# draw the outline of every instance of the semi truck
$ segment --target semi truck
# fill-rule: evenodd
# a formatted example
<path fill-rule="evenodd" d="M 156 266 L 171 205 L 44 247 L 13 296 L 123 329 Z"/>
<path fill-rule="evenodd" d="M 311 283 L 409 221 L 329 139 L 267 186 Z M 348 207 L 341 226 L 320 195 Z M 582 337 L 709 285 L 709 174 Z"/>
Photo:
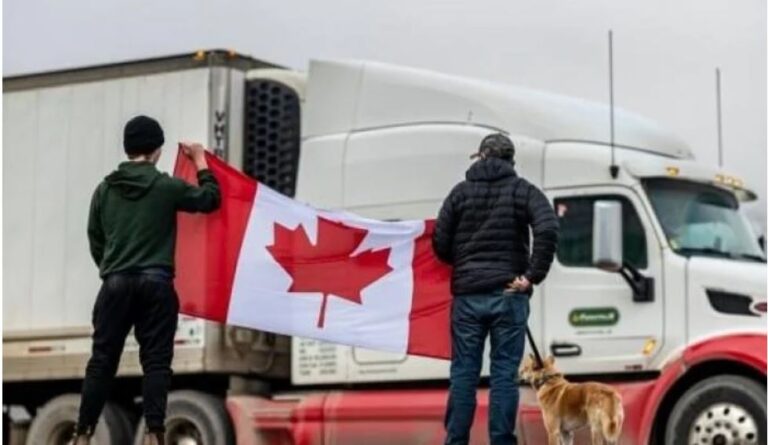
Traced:
<path fill-rule="evenodd" d="M 4 444 L 66 444 L 74 427 L 84 369 L 89 355 L 91 310 L 100 282 L 89 254 L 85 228 L 91 194 L 96 184 L 122 159 L 121 126 L 136 113 L 153 116 L 163 124 L 168 142 L 158 168 L 169 171 L 175 159 L 174 140 L 204 141 L 216 155 L 275 190 L 317 207 L 346 209 L 364 216 L 388 220 L 433 218 L 451 187 L 461 179 L 480 140 L 491 132 L 504 132 L 514 141 L 516 170 L 547 193 L 560 222 L 560 244 L 547 280 L 534 290 L 529 327 L 543 354 L 556 357 L 556 366 L 572 381 L 597 380 L 612 384 L 622 393 L 626 417 L 621 444 L 766 444 L 766 260 L 741 206 L 756 197 L 755 191 L 734 173 L 697 162 L 687 144 L 650 120 L 606 105 L 515 86 L 366 61 L 310 61 L 307 71 L 296 71 L 224 49 L 160 58 L 3 78 L 3 239 L 3 384 Z M 182 315 L 176 337 L 173 386 L 168 405 L 167 437 L 170 444 L 442 444 L 449 365 L 448 361 L 387 353 L 215 324 Z M 129 336 L 113 390 L 93 439 L 96 444 L 128 444 L 141 439 L 140 374 L 137 343 Z M 520 443 L 531 445 L 547 443 L 533 389 L 523 386 L 517 427 Z M 472 444 L 487 443 L 488 388 L 482 378 Z M 588 443 L 587 434 L 578 433 L 576 443 Z"/>

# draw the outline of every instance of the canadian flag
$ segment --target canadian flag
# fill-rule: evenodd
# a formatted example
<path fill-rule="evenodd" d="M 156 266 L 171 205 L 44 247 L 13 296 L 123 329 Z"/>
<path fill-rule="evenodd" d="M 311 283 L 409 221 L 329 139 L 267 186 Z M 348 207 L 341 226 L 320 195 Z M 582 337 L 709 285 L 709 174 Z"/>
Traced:
<path fill-rule="evenodd" d="M 220 183 L 222 207 L 210 215 L 179 213 L 176 252 L 176 285 L 182 313 L 231 325 L 379 350 L 442 358 L 450 357 L 450 268 L 437 260 L 431 249 L 432 221 L 386 222 L 364 218 L 347 212 L 316 209 L 284 196 L 248 177 L 211 155 L 207 155 L 210 169 Z M 178 154 L 174 175 L 192 184 L 197 182 L 195 167 L 188 157 Z"/>

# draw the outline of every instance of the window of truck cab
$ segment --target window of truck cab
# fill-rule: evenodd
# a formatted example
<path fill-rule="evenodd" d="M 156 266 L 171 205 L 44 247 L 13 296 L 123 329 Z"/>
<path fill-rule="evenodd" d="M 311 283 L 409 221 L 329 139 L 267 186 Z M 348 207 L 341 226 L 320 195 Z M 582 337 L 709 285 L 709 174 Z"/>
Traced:
<path fill-rule="evenodd" d="M 709 256 L 765 262 L 765 256 L 754 233 L 750 224 L 740 209 L 740 204 L 736 196 L 729 190 L 710 184 L 679 179 L 661 178 L 645 178 L 643 184 L 657 218 L 672 249 L 682 255 Z"/>
<path fill-rule="evenodd" d="M 560 229 L 557 256 L 558 261 L 565 266 L 574 267 L 594 267 L 592 263 L 594 203 L 601 200 L 618 201 L 622 207 L 623 239 L 623 257 L 625 261 L 638 269 L 643 269 L 647 267 L 648 263 L 646 232 L 638 214 L 632 202 L 626 197 L 621 195 L 602 194 L 593 195 L 555 198 L 554 203 L 555 211 L 559 221 Z"/>

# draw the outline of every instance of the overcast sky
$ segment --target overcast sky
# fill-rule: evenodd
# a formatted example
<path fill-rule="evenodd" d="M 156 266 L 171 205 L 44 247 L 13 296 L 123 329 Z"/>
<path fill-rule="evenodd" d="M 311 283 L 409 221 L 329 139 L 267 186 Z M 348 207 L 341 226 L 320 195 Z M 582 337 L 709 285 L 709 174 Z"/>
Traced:
<path fill-rule="evenodd" d="M 309 58 L 361 58 L 423 67 L 456 74 L 501 81 L 607 102 L 606 30 L 614 28 L 616 105 L 654 118 L 687 141 L 700 161 L 717 163 L 717 147 L 714 68 L 718 65 L 722 71 L 725 168 L 746 178 L 764 196 L 766 187 L 766 0 L 456 0 L 287 0 L 273 1 L 251 0 L 4 0 L 3 5 L 3 75 L 16 74 L 162 55 L 215 47 L 232 48 L 243 53 L 296 68 L 305 68 Z M 765 197 L 750 212 L 764 231 Z"/>

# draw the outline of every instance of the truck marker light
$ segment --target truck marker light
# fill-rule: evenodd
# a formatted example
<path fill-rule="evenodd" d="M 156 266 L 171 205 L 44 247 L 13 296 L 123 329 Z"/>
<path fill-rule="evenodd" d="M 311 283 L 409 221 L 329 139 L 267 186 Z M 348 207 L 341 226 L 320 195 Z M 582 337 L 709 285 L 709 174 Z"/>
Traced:
<path fill-rule="evenodd" d="M 679 175 L 680 171 L 678 167 L 672 166 L 668 166 L 666 169 L 667 175 L 673 177 L 675 177 Z"/>
<path fill-rule="evenodd" d="M 721 174 L 717 174 L 715 177 L 715 182 L 721 183 L 725 182 L 724 180 L 724 176 Z"/>
<path fill-rule="evenodd" d="M 194 60 L 196 61 L 200 61 L 204 60 L 205 56 L 205 51 L 201 50 L 198 50 L 193 57 Z"/>
<path fill-rule="evenodd" d="M 758 313 L 766 313 L 766 309 L 767 303 L 766 301 L 759 301 L 754 303 L 753 303 L 751 308 L 753 312 Z"/>
<path fill-rule="evenodd" d="M 648 338 L 645 343 L 642 349 L 642 351 L 643 355 L 648 356 L 653 352 L 656 347 L 658 341 L 654 338 Z"/>

